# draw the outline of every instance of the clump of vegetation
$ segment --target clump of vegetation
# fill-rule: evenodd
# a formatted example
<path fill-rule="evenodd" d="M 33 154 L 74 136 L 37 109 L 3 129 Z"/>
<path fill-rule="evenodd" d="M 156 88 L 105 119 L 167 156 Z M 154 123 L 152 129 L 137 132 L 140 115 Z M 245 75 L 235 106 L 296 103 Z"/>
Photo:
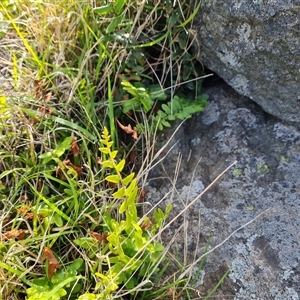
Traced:
<path fill-rule="evenodd" d="M 103 178 L 104 182 L 110 185 L 113 192 L 98 192 L 99 203 L 92 208 L 87 209 L 87 205 L 91 202 L 80 188 L 78 180 L 78 170 L 71 164 L 67 164 L 52 155 L 42 155 L 43 160 L 51 158 L 63 168 L 59 168 L 61 179 L 65 181 L 65 194 L 68 187 L 71 198 L 62 199 L 57 195 L 56 199 L 52 196 L 51 203 L 42 196 L 39 208 L 18 208 L 28 215 L 37 212 L 37 234 L 46 224 L 48 233 L 54 232 L 56 227 L 61 229 L 56 237 L 57 241 L 43 248 L 41 262 L 46 261 L 45 275 L 40 277 L 37 273 L 26 291 L 29 300 L 40 299 L 52 295 L 50 299 L 59 299 L 67 295 L 78 295 L 82 290 L 85 281 L 94 282 L 93 293 L 84 293 L 77 299 L 109 299 L 123 286 L 121 294 L 134 294 L 138 292 L 137 288 L 151 287 L 153 277 L 158 271 L 164 249 L 163 245 L 154 240 L 154 236 L 161 227 L 168 215 L 171 207 L 167 207 L 166 213 L 159 209 L 153 212 L 153 220 L 146 216 L 138 217 L 136 202 L 139 192 L 137 181 L 133 172 L 123 178 L 122 172 L 125 165 L 125 159 L 117 161 L 118 150 L 112 150 L 113 143 L 106 128 L 104 128 L 101 141 L 102 146 L 99 150 L 106 159 L 100 159 L 98 163 L 102 166 Z M 73 227 L 67 234 L 71 248 L 77 249 L 81 253 L 80 257 L 73 252 L 65 253 L 66 249 L 60 249 L 65 237 L 63 237 L 65 227 Z M 28 230 L 16 229 L 18 236 L 29 234 Z M 62 265 L 55 255 L 66 261 L 72 261 L 72 263 Z M 80 275 L 86 267 L 89 274 Z M 15 231 L 11 231 L 5 234 L 13 235 Z M 70 214 L 65 215 L 66 208 Z M 111 197 L 111 202 L 105 199 Z M 84 268 L 84 262 L 89 265 Z M 65 139 L 64 146 L 68 144 Z M 103 206 L 100 201 L 105 201 Z M 70 141 L 67 147 L 71 147 Z"/>
<path fill-rule="evenodd" d="M 193 37 L 189 25 L 200 6 L 194 7 L 187 2 L 159 1 L 63 1 L 4 0 L 0 4 L 1 65 L 3 69 L 1 80 L 7 82 L 0 92 L 0 197 L 1 201 L 0 290 L 3 299 L 46 299 L 160 299 L 176 292 L 182 281 L 161 281 L 166 270 L 166 249 L 157 237 L 171 210 L 168 205 L 164 210 L 155 207 L 146 215 L 137 213 L 146 193 L 142 187 L 143 178 L 136 177 L 132 169 L 136 160 L 143 161 L 143 153 L 151 153 L 152 149 L 143 149 L 141 141 L 152 138 L 156 131 L 170 126 L 174 119 L 185 119 L 203 110 L 207 97 L 201 94 L 201 81 L 202 69 L 189 49 Z"/>

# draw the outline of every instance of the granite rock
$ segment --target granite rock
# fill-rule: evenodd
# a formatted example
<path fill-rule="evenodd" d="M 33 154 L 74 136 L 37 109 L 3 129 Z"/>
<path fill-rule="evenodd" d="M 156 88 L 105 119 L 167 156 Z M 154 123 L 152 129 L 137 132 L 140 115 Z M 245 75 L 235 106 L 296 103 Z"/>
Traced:
<path fill-rule="evenodd" d="M 300 125 L 300 43 L 300 2 L 291 0 L 269 0 L 257 1 L 247 0 L 243 1 L 217 0 L 203 0 L 201 8 L 194 21 L 194 27 L 200 47 L 199 58 L 204 65 L 216 73 L 241 94 L 249 97 L 263 108 L 266 112 L 290 123 Z"/>

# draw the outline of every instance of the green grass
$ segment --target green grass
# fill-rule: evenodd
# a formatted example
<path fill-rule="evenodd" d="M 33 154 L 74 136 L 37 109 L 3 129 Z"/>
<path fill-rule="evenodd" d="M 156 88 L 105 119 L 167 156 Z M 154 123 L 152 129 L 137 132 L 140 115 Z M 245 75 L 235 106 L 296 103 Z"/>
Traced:
<path fill-rule="evenodd" d="M 169 253 L 159 238 L 171 209 L 168 205 L 164 210 L 154 206 L 146 215 L 137 214 L 145 193 L 142 184 L 155 160 L 154 152 L 156 131 L 171 126 L 172 120 L 189 118 L 204 108 L 207 96 L 201 94 L 202 67 L 188 50 L 190 46 L 189 25 L 200 5 L 195 8 L 185 2 L 161 1 L 145 2 L 118 0 L 113 2 L 66 0 L 61 1 L 5 0 L 0 3 L 1 66 L 9 72 L 3 79 L 7 83 L 0 93 L 0 197 L 1 201 L 0 284 L 1 299 L 29 299 L 154 299 L 173 298 L 187 288 L 189 281 L 168 275 Z"/>

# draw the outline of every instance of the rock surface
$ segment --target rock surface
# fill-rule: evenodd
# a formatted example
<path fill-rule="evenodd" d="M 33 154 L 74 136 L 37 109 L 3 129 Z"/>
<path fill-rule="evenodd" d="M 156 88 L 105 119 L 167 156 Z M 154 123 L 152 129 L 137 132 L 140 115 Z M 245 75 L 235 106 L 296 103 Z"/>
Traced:
<path fill-rule="evenodd" d="M 213 299 L 258 299 L 297 300 L 300 295 L 300 230 L 300 132 L 294 128 L 265 113 L 260 107 L 249 99 L 239 95 L 223 82 L 214 87 L 208 87 L 205 92 L 210 96 L 210 102 L 203 114 L 198 115 L 184 124 L 173 137 L 168 147 L 175 146 L 159 166 L 153 170 L 148 185 L 148 202 L 157 203 L 164 197 L 163 203 L 173 203 L 172 217 L 179 213 L 196 197 L 227 167 L 235 161 L 238 162 L 226 173 L 215 184 L 166 230 L 163 237 L 166 244 L 179 233 L 172 245 L 170 250 L 189 264 L 202 255 L 210 237 L 210 249 L 221 243 L 233 232 L 251 220 L 252 222 L 232 235 L 227 241 L 208 255 L 204 268 L 198 275 L 196 287 L 199 291 L 201 296 L 205 296 L 231 266 L 231 272 L 216 294 Z M 163 134 L 162 140 L 166 140 L 174 133 L 174 129 Z M 182 157 L 180 170 L 175 172 L 178 161 L 178 157 Z M 175 185 L 174 175 L 178 179 Z M 265 212 L 254 220 L 261 212 Z"/>
<path fill-rule="evenodd" d="M 291 0 L 253 0 L 236 1 L 226 0 L 222 1 L 214 0 L 203 0 L 201 9 L 195 19 L 194 25 L 200 45 L 199 58 L 205 66 L 215 72 L 237 91 L 241 94 L 249 97 L 261 106 L 265 111 L 290 123 L 296 123 L 300 127 L 300 30 L 300 2 Z"/>

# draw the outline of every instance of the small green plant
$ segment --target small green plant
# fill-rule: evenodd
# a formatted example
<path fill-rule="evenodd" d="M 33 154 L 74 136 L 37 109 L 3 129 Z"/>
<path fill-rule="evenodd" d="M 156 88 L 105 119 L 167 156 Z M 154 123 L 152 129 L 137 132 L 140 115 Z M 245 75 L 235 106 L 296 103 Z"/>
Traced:
<path fill-rule="evenodd" d="M 101 206 L 96 211 L 89 206 L 87 199 L 83 194 L 80 181 L 74 165 L 62 160 L 72 146 L 73 138 L 69 137 L 63 139 L 55 149 L 39 155 L 40 162 L 39 167 L 46 178 L 39 181 L 42 186 L 37 190 L 33 185 L 37 176 L 33 171 L 35 166 L 29 169 L 24 181 L 17 182 L 17 186 L 28 185 L 37 198 L 34 204 L 18 204 L 15 209 L 21 220 L 11 226 L 11 230 L 6 232 L 2 237 L 7 243 L 2 244 L 0 256 L 3 261 L 0 266 L 8 271 L 20 276 L 23 272 L 22 280 L 27 286 L 26 293 L 29 300 L 59 300 L 69 296 L 73 299 L 111 299 L 119 293 L 131 295 L 134 299 L 142 287 L 151 288 L 156 279 L 157 274 L 161 273 L 161 263 L 164 259 L 164 246 L 156 240 L 156 234 L 162 227 L 171 210 L 170 204 L 164 211 L 159 208 L 153 211 L 153 216 L 138 216 L 137 201 L 139 197 L 139 190 L 135 174 L 123 175 L 125 164 L 125 159 L 118 159 L 118 151 L 113 149 L 113 142 L 105 126 L 100 141 L 102 145 L 99 149 L 102 156 L 100 162 L 103 182 L 101 186 L 111 186 L 103 194 L 109 201 L 97 204 Z M 44 265 L 44 276 L 33 268 L 27 276 L 24 265 L 15 270 L 9 266 L 4 258 L 10 247 L 21 244 L 30 252 L 38 252 L 42 250 L 42 257 L 35 262 L 40 268 Z M 27 218 L 30 230 L 20 229 L 22 225 L 22 218 Z M 63 250 L 72 240 L 71 255 L 64 254 Z M 1 179 L 17 171 L 12 170 L 1 174 Z M 38 248 L 41 238 L 47 246 L 42 249 Z M 50 182 L 59 184 L 56 192 L 49 190 L 54 188 Z M 78 252 L 85 258 L 85 262 L 90 266 L 87 270 L 82 257 L 78 257 Z M 54 169 L 59 178 L 49 175 Z M 67 226 L 72 226 L 72 230 L 64 230 Z M 20 240 L 14 243 L 10 238 L 15 238 Z M 143 299 L 147 299 L 147 293 L 143 292 Z M 84 287 L 87 281 L 89 287 Z M 90 224 L 89 219 L 95 220 Z M 73 154 L 78 151 L 73 149 Z M 46 186 L 45 181 L 50 181 Z"/>
<path fill-rule="evenodd" d="M 31 287 L 26 290 L 26 293 L 28 297 L 28 300 L 47 300 L 45 299 L 54 300 L 59 300 L 64 298 L 64 296 L 70 296 L 78 294 L 82 288 L 82 284 L 79 280 L 83 277 L 77 274 L 83 270 L 83 260 L 80 258 L 78 258 L 69 265 L 62 269 L 58 271 L 50 278 L 46 277 L 34 279 L 31 284 Z"/>
<path fill-rule="evenodd" d="M 199 97 L 197 101 L 192 102 L 187 99 L 182 98 L 176 95 L 170 102 L 162 104 L 161 108 L 156 115 L 150 117 L 151 124 L 150 126 L 155 129 L 163 130 L 163 128 L 167 127 L 171 127 L 170 122 L 178 119 L 181 120 L 187 119 L 193 117 L 191 116 L 202 111 L 206 105 L 207 96 L 203 95 Z"/>
<path fill-rule="evenodd" d="M 103 216 L 103 222 L 101 225 L 101 233 L 104 237 L 104 243 L 99 252 L 95 251 L 90 252 L 91 259 L 96 255 L 103 265 L 99 266 L 101 272 L 94 273 L 99 279 L 95 288 L 100 299 L 110 299 L 120 286 L 124 285 L 127 290 L 132 290 L 141 283 L 142 277 L 145 284 L 151 281 L 150 275 L 158 271 L 158 263 L 160 260 L 164 249 L 163 245 L 152 240 L 154 236 L 168 216 L 172 206 L 167 206 L 165 213 L 160 210 L 155 211 L 153 222 L 148 217 L 138 218 L 137 205 L 138 190 L 137 181 L 133 173 L 123 177 L 122 172 L 125 165 L 124 159 L 118 162 L 116 159 L 118 151 L 112 149 L 113 144 L 106 128 L 104 128 L 101 141 L 102 145 L 99 149 L 105 159 L 100 163 L 109 174 L 105 178 L 106 181 L 114 186 L 116 190 L 112 195 L 113 199 L 112 210 L 116 209 L 115 213 L 106 212 Z M 96 247 L 92 238 L 80 238 L 73 241 L 79 246 L 86 249 L 92 249 Z M 79 299 L 83 299 L 88 295 L 84 295 Z"/>
<path fill-rule="evenodd" d="M 138 88 L 129 82 L 123 80 L 122 83 L 124 90 L 133 97 L 122 104 L 123 108 L 123 113 L 127 113 L 132 110 L 138 111 L 140 109 L 147 113 L 152 109 L 156 101 L 163 101 L 161 108 L 157 110 L 157 112 L 150 115 L 147 125 L 140 123 L 137 126 L 138 130 L 143 133 L 148 129 L 153 133 L 158 129 L 162 130 L 166 127 L 171 127 L 170 122 L 177 120 L 182 120 L 190 118 L 197 113 L 202 112 L 207 103 L 208 96 L 206 94 L 199 96 L 197 100 L 193 100 L 175 95 L 172 100 L 166 103 L 167 95 L 163 90 L 158 90 L 153 87 L 147 90 L 143 85 L 139 84 Z"/>

